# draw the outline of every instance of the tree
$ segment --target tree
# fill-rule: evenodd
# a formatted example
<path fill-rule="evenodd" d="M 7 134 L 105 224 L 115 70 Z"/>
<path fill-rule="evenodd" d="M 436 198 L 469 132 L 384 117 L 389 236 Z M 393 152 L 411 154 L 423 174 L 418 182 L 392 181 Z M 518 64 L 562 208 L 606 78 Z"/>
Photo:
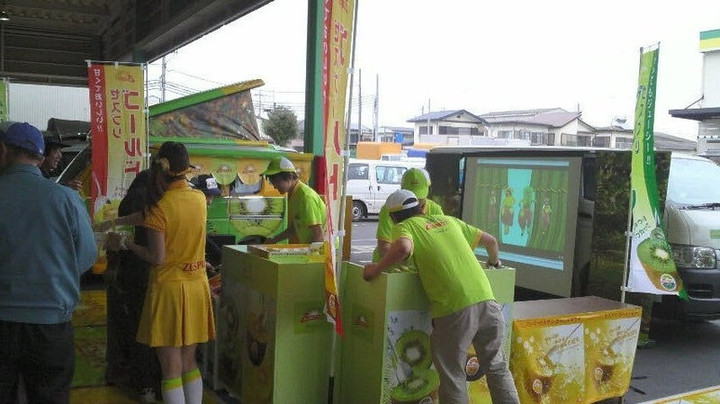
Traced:
<path fill-rule="evenodd" d="M 297 118 L 294 112 L 286 106 L 278 106 L 268 112 L 268 119 L 263 122 L 262 126 L 265 134 L 269 136 L 280 146 L 287 146 L 290 140 L 298 136 L 297 123 Z"/>

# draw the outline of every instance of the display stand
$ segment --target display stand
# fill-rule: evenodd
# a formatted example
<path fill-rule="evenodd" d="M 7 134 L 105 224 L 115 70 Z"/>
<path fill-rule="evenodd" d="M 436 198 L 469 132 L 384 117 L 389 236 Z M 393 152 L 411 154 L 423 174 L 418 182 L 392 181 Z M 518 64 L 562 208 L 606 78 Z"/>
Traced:
<path fill-rule="evenodd" d="M 623 396 L 629 386 L 640 325 L 641 307 L 592 296 L 571 298 L 516 302 L 514 306 L 513 335 L 510 365 L 521 402 L 574 403 L 593 403 L 604 399 Z"/>
<path fill-rule="evenodd" d="M 429 336 L 431 329 L 431 322 L 428 303 L 417 274 L 408 272 L 392 273 L 382 273 L 370 283 L 362 279 L 362 267 L 349 263 L 344 263 L 342 313 L 345 335 L 342 341 L 339 386 L 335 402 L 366 404 L 371 403 L 418 402 L 437 402 L 437 389 L 439 382 L 431 363 Z M 507 334 L 509 341 L 509 323 L 514 292 L 515 270 L 509 269 L 485 270 L 497 301 L 503 305 L 503 314 L 506 318 Z M 487 386 L 477 371 L 477 360 L 470 350 L 466 369 L 468 376 L 468 388 L 471 403 L 490 403 Z"/>
<path fill-rule="evenodd" d="M 322 262 L 309 262 L 301 257 L 278 262 L 248 253 L 246 246 L 223 246 L 223 283 L 217 320 L 219 377 L 229 393 L 240 398 L 242 403 L 321 403 L 327 400 L 330 357 L 329 347 L 332 329 L 323 312 L 324 302 L 324 267 Z"/>

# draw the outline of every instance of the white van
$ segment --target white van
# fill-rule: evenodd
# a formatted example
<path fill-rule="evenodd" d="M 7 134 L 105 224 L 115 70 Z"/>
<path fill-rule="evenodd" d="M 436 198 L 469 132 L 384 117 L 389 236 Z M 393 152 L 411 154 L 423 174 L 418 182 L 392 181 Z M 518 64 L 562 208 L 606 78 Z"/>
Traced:
<path fill-rule="evenodd" d="M 688 315 L 704 318 L 720 318 L 720 268 L 718 264 L 718 251 L 720 251 L 720 187 L 716 185 L 720 180 L 720 166 L 708 159 L 686 154 L 672 153 L 664 217 L 664 223 L 667 235 L 667 241 L 671 245 L 675 262 L 690 300 L 683 305 L 674 296 L 663 297 L 662 306 L 666 309 L 674 308 L 670 313 L 677 315 Z"/>
<path fill-rule="evenodd" d="M 366 218 L 369 214 L 377 215 L 389 195 L 400 187 L 402 175 L 409 168 L 424 168 L 424 164 L 415 162 L 350 159 L 348 164 L 346 189 L 348 195 L 353 196 L 352 219 L 356 221 Z"/>

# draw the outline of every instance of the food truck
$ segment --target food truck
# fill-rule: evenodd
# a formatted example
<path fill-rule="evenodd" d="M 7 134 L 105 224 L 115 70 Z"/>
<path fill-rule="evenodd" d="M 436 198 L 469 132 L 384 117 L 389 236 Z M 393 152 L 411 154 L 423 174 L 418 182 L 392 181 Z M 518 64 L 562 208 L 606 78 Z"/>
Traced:
<path fill-rule="evenodd" d="M 210 90 L 154 105 L 149 108 L 148 137 L 149 153 L 165 141 L 175 141 L 183 143 L 187 148 L 194 171 L 188 175 L 188 179 L 203 174 L 213 174 L 223 193 L 221 197 L 216 197 L 208 208 L 207 234 L 218 236 L 226 244 L 260 242 L 283 231 L 287 225 L 285 199 L 261 175 L 273 159 L 283 156 L 289 158 L 298 170 L 299 178 L 305 182 L 309 181 L 313 156 L 278 147 L 265 140 L 261 140 L 254 112 L 250 90 L 264 84 L 261 80 L 251 80 Z M 81 192 L 82 196 L 88 197 L 93 183 L 90 178 L 91 144 L 73 146 L 73 160 L 56 180 L 62 183 L 77 177 L 82 180 L 85 188 Z M 93 272 L 102 273 L 106 267 L 102 257 L 93 268 Z M 116 205 L 111 205 L 108 210 L 117 209 Z"/>

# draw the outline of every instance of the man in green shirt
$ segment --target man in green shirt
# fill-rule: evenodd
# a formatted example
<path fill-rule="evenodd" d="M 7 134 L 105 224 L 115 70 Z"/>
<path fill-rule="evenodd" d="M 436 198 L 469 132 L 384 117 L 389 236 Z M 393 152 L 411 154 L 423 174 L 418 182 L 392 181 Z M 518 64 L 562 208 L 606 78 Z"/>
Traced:
<path fill-rule="evenodd" d="M 473 343 L 482 372 L 486 375 L 492 403 L 519 403 L 517 392 L 502 349 L 504 324 L 500 305 L 496 303 L 488 280 L 474 254 L 474 248 L 480 244 L 488 251 L 488 266 L 500 267 L 501 263 L 498 258 L 498 244 L 494 237 L 453 217 L 441 215 L 428 215 L 423 213 L 423 205 L 411 191 L 401 189 L 391 194 L 385 205 L 395 225 L 393 229 L 393 241 L 389 249 L 379 262 L 366 265 L 363 274 L 364 279 L 369 281 L 378 275 L 380 271 L 409 258 L 417 268 L 421 283 L 429 301 L 433 327 L 430 339 L 432 360 L 440 376 L 439 403 L 468 403 L 465 368 L 467 348 Z"/>
<path fill-rule="evenodd" d="M 412 191 L 424 206 L 424 214 L 437 215 L 443 215 L 444 213 L 440 205 L 431 200 L 426 199 L 429 193 L 429 187 L 431 184 L 429 174 L 425 169 L 411 168 L 404 172 L 401 181 L 401 189 Z M 385 206 L 383 206 L 379 212 L 377 229 L 376 234 L 377 242 L 377 246 L 373 252 L 372 262 L 377 262 L 387 251 L 390 247 L 392 239 L 392 229 L 394 225 Z"/>
<path fill-rule="evenodd" d="M 264 174 L 274 187 L 283 195 L 288 194 L 288 226 L 283 232 L 267 240 L 268 243 L 276 243 L 283 240 L 288 239 L 291 244 L 308 244 L 314 242 L 321 242 L 325 240 L 326 230 L 326 206 L 322 199 L 311 187 L 299 180 L 297 172 L 291 161 L 284 157 L 272 160 Z"/>

